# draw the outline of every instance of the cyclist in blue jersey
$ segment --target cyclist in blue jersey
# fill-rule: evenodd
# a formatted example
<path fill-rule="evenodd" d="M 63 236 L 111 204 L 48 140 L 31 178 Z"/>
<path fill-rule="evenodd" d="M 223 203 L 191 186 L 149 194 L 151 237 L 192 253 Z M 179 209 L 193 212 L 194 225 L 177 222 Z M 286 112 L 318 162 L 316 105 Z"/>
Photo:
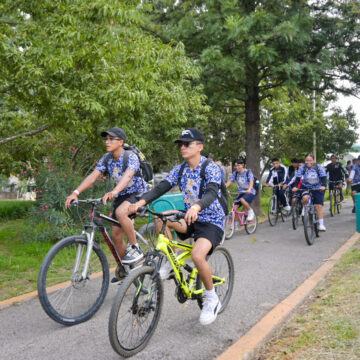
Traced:
<path fill-rule="evenodd" d="M 352 169 L 349 178 L 351 183 L 352 197 L 354 205 L 352 212 L 354 213 L 356 212 L 355 203 L 355 194 L 359 192 L 360 192 L 360 156 L 358 156 L 357 161 L 352 167 Z"/>
<path fill-rule="evenodd" d="M 234 205 L 236 206 L 236 210 L 242 204 L 246 210 L 248 215 L 247 220 L 251 221 L 256 217 L 251 205 L 256 195 L 256 191 L 254 188 L 254 176 L 251 170 L 245 168 L 245 160 L 241 158 L 236 160 L 235 161 L 235 167 L 236 171 L 232 173 L 227 183 L 226 182 L 226 187 L 230 186 L 232 182 L 236 182 L 238 187 L 238 195 L 234 201 Z"/>
<path fill-rule="evenodd" d="M 277 185 L 282 185 L 284 184 L 287 177 L 288 170 L 287 169 L 284 165 L 280 164 L 280 162 L 278 158 L 273 158 L 272 161 L 273 166 L 270 170 L 269 174 L 266 181 L 266 186 L 268 187 L 272 185 L 270 184 Z M 284 194 L 284 189 L 281 188 L 283 187 L 277 187 L 275 191 L 275 192 L 284 208 L 284 210 L 288 211 L 292 210 L 291 209 L 288 203 Z"/>
<path fill-rule="evenodd" d="M 114 127 L 107 131 L 102 132 L 107 152 L 99 161 L 94 171 L 88 176 L 81 183 L 66 200 L 65 206 L 68 207 L 72 201 L 78 199 L 78 195 L 91 186 L 98 178 L 103 173 L 108 172 L 110 177 L 115 181 L 116 185 L 113 190 L 105 194 L 103 198 L 104 205 L 108 201 L 114 200 L 113 207 L 113 218 L 120 222 L 121 227 L 113 226 L 112 231 L 114 242 L 117 250 L 124 264 L 132 264 L 142 259 L 144 255 L 136 239 L 133 221 L 127 216 L 129 215 L 128 208 L 130 204 L 137 201 L 136 195 L 144 192 L 146 185 L 142 177 L 136 175 L 140 169 L 140 165 L 139 158 L 134 153 L 130 153 L 127 164 L 124 164 L 124 156 L 125 152 L 123 146 L 126 139 L 126 134 L 122 128 Z M 120 277 L 111 279 L 111 283 L 118 283 L 126 275 L 118 273 Z M 127 247 L 124 240 L 125 233 L 129 241 Z"/>
<path fill-rule="evenodd" d="M 352 168 L 352 164 L 351 160 L 348 160 L 346 165 L 345 168 L 347 172 L 346 176 L 345 174 L 346 186 L 346 194 L 349 194 L 349 191 L 351 187 L 351 180 L 350 182 L 349 178 Z"/>
<path fill-rule="evenodd" d="M 325 169 L 320 165 L 315 163 L 315 159 L 313 154 L 308 154 L 305 159 L 305 165 L 301 166 L 297 172 L 296 179 L 293 185 L 293 192 L 298 192 L 298 184 L 302 179 L 301 190 L 312 190 L 314 203 L 317 212 L 319 224 L 319 231 L 326 231 L 324 223 L 324 216 L 323 212 L 324 196 L 326 188 L 327 182 L 327 177 Z M 302 201 L 303 205 L 308 204 L 310 196 L 308 192 L 303 192 L 302 197 Z"/>
<path fill-rule="evenodd" d="M 206 289 L 204 303 L 199 320 L 202 325 L 207 325 L 215 321 L 221 305 L 213 284 L 211 267 L 207 261 L 207 255 L 221 243 L 224 231 L 225 213 L 220 202 L 221 170 L 212 160 L 205 168 L 204 180 L 201 175 L 202 164 L 207 160 L 200 154 L 204 147 L 205 138 L 201 131 L 196 128 L 190 128 L 183 131 L 181 137 L 175 141 L 179 146 L 182 156 L 186 161 L 172 169 L 167 177 L 149 192 L 143 195 L 139 201 L 129 207 L 129 211 L 133 213 L 137 212 L 138 208 L 151 202 L 170 190 L 174 185 L 179 185 L 183 196 L 186 213 L 185 218 L 177 222 L 168 222 L 165 231 L 166 236 L 170 236 L 170 230 L 175 230 L 181 239 L 185 239 L 193 235 L 195 242 L 192 252 L 192 258 Z M 199 187 L 204 183 L 202 191 Z"/>

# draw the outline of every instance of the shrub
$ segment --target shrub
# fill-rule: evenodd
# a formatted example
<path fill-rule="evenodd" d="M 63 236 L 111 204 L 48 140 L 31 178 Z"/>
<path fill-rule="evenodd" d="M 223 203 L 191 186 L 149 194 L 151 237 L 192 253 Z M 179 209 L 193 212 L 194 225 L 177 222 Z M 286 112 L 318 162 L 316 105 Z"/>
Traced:
<path fill-rule="evenodd" d="M 12 200 L 8 201 L 4 200 L 3 202 L 1 199 L 0 204 L 0 220 L 11 220 L 15 219 L 24 218 L 28 215 L 30 209 L 36 205 L 35 202 L 31 201 L 24 201 Z"/>

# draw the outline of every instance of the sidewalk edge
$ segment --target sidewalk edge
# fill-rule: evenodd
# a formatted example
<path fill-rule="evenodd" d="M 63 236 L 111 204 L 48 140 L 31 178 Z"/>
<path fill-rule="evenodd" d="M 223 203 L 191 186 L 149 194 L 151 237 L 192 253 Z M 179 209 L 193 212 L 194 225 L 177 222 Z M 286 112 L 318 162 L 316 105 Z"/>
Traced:
<path fill-rule="evenodd" d="M 256 353 L 265 342 L 268 341 L 272 334 L 305 299 L 324 277 L 333 267 L 336 263 L 360 238 L 360 233 L 356 232 L 321 266 L 294 291 L 285 299 L 278 304 L 245 334 L 219 356 L 218 355 L 217 360 L 251 360 Z"/>

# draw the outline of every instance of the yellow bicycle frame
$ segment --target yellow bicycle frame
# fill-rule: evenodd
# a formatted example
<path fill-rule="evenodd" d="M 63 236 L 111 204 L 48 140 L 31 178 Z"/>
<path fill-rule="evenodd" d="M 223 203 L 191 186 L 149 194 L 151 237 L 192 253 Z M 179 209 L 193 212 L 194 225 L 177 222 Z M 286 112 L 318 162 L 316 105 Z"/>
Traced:
<path fill-rule="evenodd" d="M 192 270 L 190 275 L 188 283 L 181 268 L 181 267 L 186 265 L 186 260 L 190 258 L 193 246 L 185 243 L 169 239 L 162 234 L 159 234 L 157 243 L 156 250 L 160 251 L 166 255 L 170 262 L 174 271 L 176 279 L 177 279 L 182 289 L 184 294 L 189 298 L 193 298 L 205 291 L 204 286 L 200 289 L 196 289 L 196 284 L 195 282 L 198 271 L 195 266 Z M 213 278 L 214 286 L 218 286 L 224 284 L 226 280 L 225 278 L 221 278 L 213 275 L 212 278 Z M 180 248 L 185 250 L 178 255 L 173 251 L 172 247 Z"/>

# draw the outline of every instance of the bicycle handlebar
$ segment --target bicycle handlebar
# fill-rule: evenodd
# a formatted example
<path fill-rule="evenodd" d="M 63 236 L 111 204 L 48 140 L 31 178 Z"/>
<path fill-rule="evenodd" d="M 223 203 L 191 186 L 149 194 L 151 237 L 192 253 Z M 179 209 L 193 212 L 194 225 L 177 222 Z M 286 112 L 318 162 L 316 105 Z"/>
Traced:
<path fill-rule="evenodd" d="M 138 211 L 140 214 L 140 216 L 144 216 L 146 212 L 147 212 L 155 216 L 157 216 L 163 220 L 172 217 L 177 221 L 178 220 L 185 218 L 185 213 L 180 211 L 168 213 L 165 214 L 160 212 L 156 212 L 151 210 L 146 207 L 140 207 L 139 206 Z"/>
<path fill-rule="evenodd" d="M 78 200 L 73 200 L 70 204 L 70 206 L 76 206 L 80 203 L 92 204 L 95 205 L 102 204 L 102 198 L 98 198 L 96 199 L 92 199 Z"/>

